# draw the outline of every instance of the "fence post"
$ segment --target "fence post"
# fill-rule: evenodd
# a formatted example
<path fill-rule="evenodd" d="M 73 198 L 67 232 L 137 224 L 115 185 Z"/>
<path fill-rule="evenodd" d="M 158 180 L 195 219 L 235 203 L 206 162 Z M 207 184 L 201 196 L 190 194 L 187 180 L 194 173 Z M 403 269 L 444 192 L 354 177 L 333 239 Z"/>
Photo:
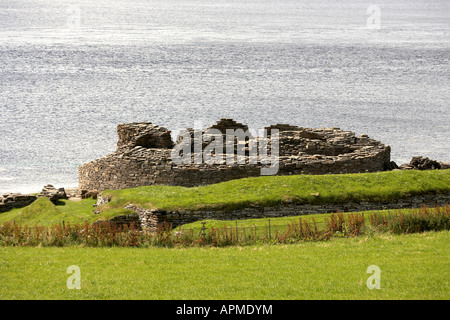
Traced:
<path fill-rule="evenodd" d="M 235 221 L 236 235 L 236 242 L 240 241 L 239 240 L 238 235 L 238 223 L 236 219 Z"/>
<path fill-rule="evenodd" d="M 202 224 L 202 230 L 201 228 L 202 235 L 201 233 L 202 237 L 204 237 L 206 236 L 205 229 L 205 223 L 207 222 L 201 222 Z"/>
<path fill-rule="evenodd" d="M 269 231 L 269 240 L 271 240 L 271 228 L 270 219 L 268 219 Z"/>

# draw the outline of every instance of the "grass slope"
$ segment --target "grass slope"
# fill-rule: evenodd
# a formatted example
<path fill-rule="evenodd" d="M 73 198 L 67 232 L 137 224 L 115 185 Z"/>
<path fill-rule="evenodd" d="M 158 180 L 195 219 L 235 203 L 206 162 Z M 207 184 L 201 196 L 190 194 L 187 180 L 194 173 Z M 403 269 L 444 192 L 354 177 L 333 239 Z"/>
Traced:
<path fill-rule="evenodd" d="M 102 206 L 102 212 L 98 215 L 93 214 L 93 205 L 97 200 L 87 199 L 77 202 L 65 200 L 59 202 L 56 206 L 45 198 L 40 198 L 29 206 L 0 214 L 0 224 L 7 221 L 32 225 L 38 224 L 45 225 L 53 225 L 63 221 L 73 223 L 82 223 L 86 220 L 91 223 L 100 220 L 106 220 L 119 215 L 129 214 L 135 212 L 122 208 L 131 203 L 146 208 L 172 209 L 219 208 L 235 209 L 255 205 L 275 205 L 290 201 L 300 203 L 341 203 L 349 201 L 386 201 L 398 198 L 421 194 L 450 193 L 450 170 L 435 170 L 433 171 L 398 171 L 358 174 L 319 175 L 275 176 L 260 177 L 234 180 L 217 184 L 192 188 L 165 186 L 150 186 L 119 190 L 106 190 L 102 194 L 111 196 L 112 200 L 109 204 Z"/>
<path fill-rule="evenodd" d="M 445 231 L 399 236 L 381 234 L 368 237 L 336 239 L 326 242 L 308 242 L 295 245 L 272 245 L 243 247 L 175 249 L 153 248 L 148 249 L 67 247 L 60 248 L 20 247 L 0 247 L 0 299 L 444 299 L 449 300 L 450 257 L 449 250 L 450 232 Z M 66 283 L 69 276 L 66 271 L 70 265 L 79 265 L 81 272 L 81 290 L 67 290 Z M 381 289 L 368 290 L 366 283 L 368 278 L 367 267 L 377 265 L 381 270 Z"/>
<path fill-rule="evenodd" d="M 236 209 L 256 205 L 273 206 L 286 202 L 315 204 L 372 201 L 385 201 L 417 195 L 441 193 L 450 193 L 450 170 L 436 170 L 432 171 L 397 171 L 359 174 L 311 175 L 279 176 L 270 176 L 240 179 L 216 184 L 192 188 L 161 186 L 140 187 L 131 189 L 115 190 L 107 190 L 102 193 L 111 197 L 112 201 L 103 207 L 104 210 L 122 208 L 130 203 L 146 208 L 154 208 L 170 210 L 180 209 L 198 209 L 213 208 Z"/>
<path fill-rule="evenodd" d="M 284 230 L 287 225 L 295 222 L 299 223 L 299 219 L 309 222 L 311 222 L 313 218 L 319 229 L 325 226 L 325 220 L 330 218 L 333 213 L 325 213 L 321 214 L 316 214 L 292 216 L 284 217 L 266 218 L 244 219 L 236 221 L 234 220 L 202 220 L 180 226 L 182 229 L 187 230 L 191 229 L 200 230 L 203 226 L 203 222 L 205 228 L 220 228 L 226 226 L 229 228 L 234 228 L 237 222 L 238 228 L 249 228 L 253 227 L 260 228 L 267 228 L 270 220 L 270 225 L 273 230 Z M 365 211 L 360 213 L 365 214 L 366 220 L 366 225 L 370 225 L 369 215 L 372 213 L 380 213 L 386 215 L 389 213 L 393 214 L 399 212 L 407 214 L 417 211 L 417 209 L 404 209 L 400 210 L 381 210 Z M 355 214 L 355 212 L 347 212 L 342 214 L 344 215 Z"/>
<path fill-rule="evenodd" d="M 83 223 L 86 219 L 89 222 L 96 222 L 100 217 L 93 214 L 93 205 L 97 201 L 92 199 L 87 199 L 77 202 L 65 200 L 59 201 L 58 205 L 54 205 L 47 197 L 39 197 L 38 199 L 28 206 L 12 210 L 4 213 L 0 213 L 0 224 L 8 221 L 21 224 L 36 225 L 43 225 L 48 226 L 60 223 L 63 221 L 73 223 Z"/>

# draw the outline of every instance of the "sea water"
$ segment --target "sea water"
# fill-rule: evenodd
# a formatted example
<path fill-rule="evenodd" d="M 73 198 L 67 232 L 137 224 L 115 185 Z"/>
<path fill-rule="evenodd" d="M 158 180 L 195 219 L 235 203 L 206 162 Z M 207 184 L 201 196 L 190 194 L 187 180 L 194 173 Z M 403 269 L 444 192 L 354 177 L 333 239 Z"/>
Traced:
<path fill-rule="evenodd" d="M 176 132 L 200 122 L 205 128 L 223 117 L 232 118 L 258 130 L 271 124 L 284 123 L 306 127 L 336 127 L 372 137 L 392 147 L 392 159 L 399 164 L 409 162 L 412 156 L 421 155 L 442 161 L 450 161 L 450 1 L 379 1 L 348 0 L 287 1 L 162 0 L 148 1 L 110 0 L 94 1 L 0 0 L 0 192 L 37 192 L 49 183 L 59 187 L 78 186 L 78 165 L 114 152 L 117 140 L 116 128 L 119 123 L 149 121 Z"/>

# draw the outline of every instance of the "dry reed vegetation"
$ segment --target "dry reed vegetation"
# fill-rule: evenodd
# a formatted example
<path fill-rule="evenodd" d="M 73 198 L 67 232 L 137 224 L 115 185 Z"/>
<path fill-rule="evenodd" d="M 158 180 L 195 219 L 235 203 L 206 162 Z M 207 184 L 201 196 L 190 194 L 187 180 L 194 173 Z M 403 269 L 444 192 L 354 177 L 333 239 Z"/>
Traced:
<path fill-rule="evenodd" d="M 302 217 L 289 223 L 282 229 L 271 230 L 270 226 L 262 229 L 256 226 L 242 228 L 229 226 L 205 228 L 201 230 L 178 228 L 174 230 L 168 225 L 160 225 L 156 232 L 152 233 L 141 229 L 135 225 L 118 225 L 108 222 L 89 224 L 87 221 L 83 224 L 62 223 L 51 226 L 29 226 L 7 222 L 0 226 L 0 246 L 66 246 L 75 245 L 93 247 L 147 247 L 158 246 L 167 247 L 218 246 L 266 244 L 285 244 L 306 241 L 325 241 L 333 237 L 355 237 L 373 232 L 404 234 L 431 231 L 450 230 L 450 204 L 442 207 L 437 206 L 433 208 L 424 207 L 404 213 L 400 209 L 386 214 L 378 213 L 353 213 L 347 214 L 337 213 L 325 218 L 325 224 L 319 227 L 314 218 Z"/>

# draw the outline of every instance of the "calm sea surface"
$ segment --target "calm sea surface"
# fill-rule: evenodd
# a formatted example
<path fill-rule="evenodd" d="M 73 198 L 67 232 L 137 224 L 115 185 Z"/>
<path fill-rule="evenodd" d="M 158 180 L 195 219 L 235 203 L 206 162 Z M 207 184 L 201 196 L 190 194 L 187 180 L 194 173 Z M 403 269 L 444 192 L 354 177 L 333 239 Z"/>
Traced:
<path fill-rule="evenodd" d="M 174 131 L 194 126 L 194 121 L 201 121 L 206 128 L 222 117 L 231 117 L 256 129 L 272 124 L 285 123 L 307 127 L 337 127 L 373 137 L 392 146 L 392 159 L 399 164 L 408 162 L 412 156 L 423 155 L 442 161 L 450 161 L 450 1 L 377 1 L 352 0 L 348 1 L 223 1 L 160 0 L 154 1 L 106 0 L 96 1 L 0 0 L 0 192 L 37 192 L 47 183 L 57 186 L 77 186 L 79 165 L 114 151 L 117 142 L 116 125 L 126 122 L 150 121 Z M 379 24 L 380 29 L 368 29 L 368 20 Z M 376 5 L 375 11 L 367 10 L 372 3 Z"/>

